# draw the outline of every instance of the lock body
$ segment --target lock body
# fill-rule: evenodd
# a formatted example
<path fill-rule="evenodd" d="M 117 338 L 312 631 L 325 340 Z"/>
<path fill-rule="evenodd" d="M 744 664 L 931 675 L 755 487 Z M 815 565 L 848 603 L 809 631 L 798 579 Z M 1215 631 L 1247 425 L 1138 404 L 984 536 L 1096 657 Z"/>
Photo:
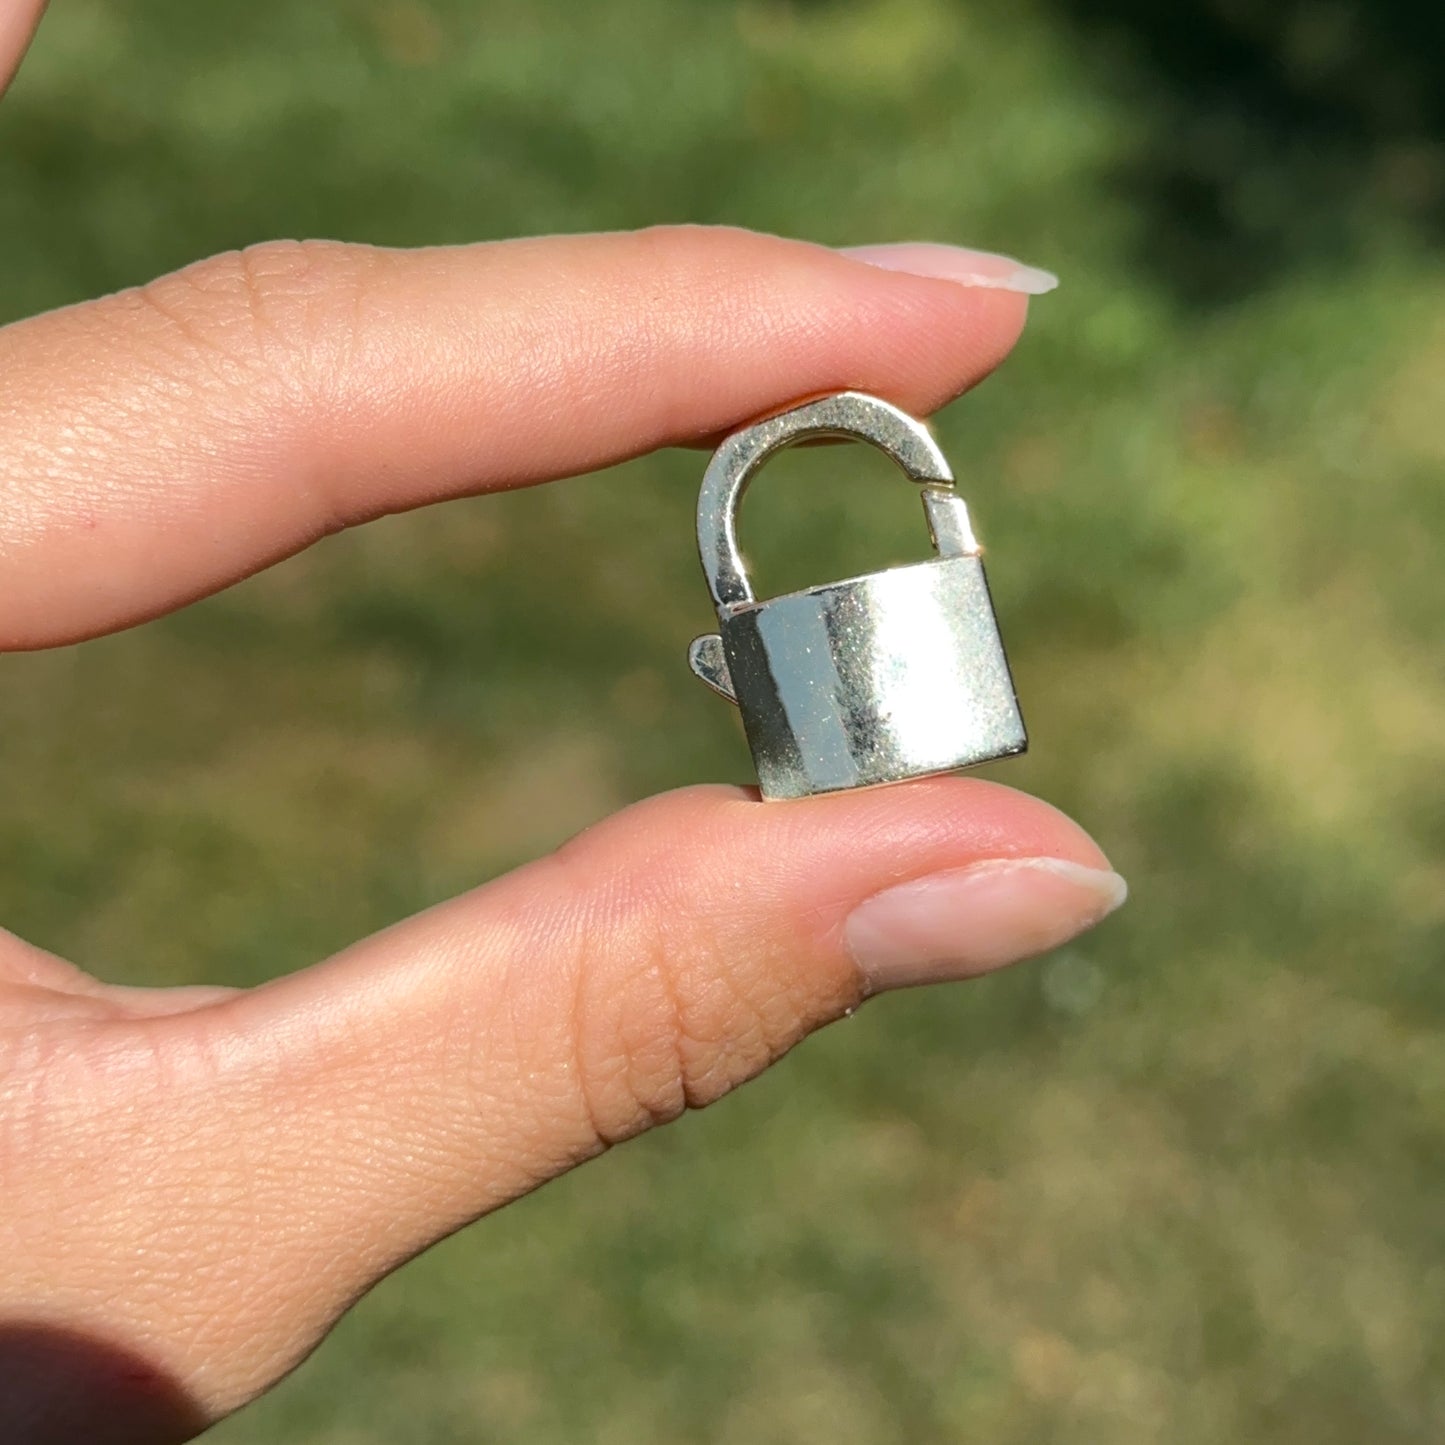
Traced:
<path fill-rule="evenodd" d="M 1027 740 L 968 510 L 927 427 L 883 401 L 857 393 L 840 393 L 765 419 L 727 438 L 705 473 L 698 509 L 698 544 L 720 630 L 693 640 L 690 663 L 702 680 L 739 706 L 765 799 L 785 799 L 887 783 L 948 771 L 1026 751 Z M 919 487 L 936 558 L 758 602 L 738 549 L 735 522 L 741 496 L 760 464 L 783 447 L 817 436 L 867 441 L 888 454 Z"/>
<path fill-rule="evenodd" d="M 737 607 L 720 618 L 723 651 L 764 797 L 782 799 L 881 784 L 960 768 L 1025 751 L 1027 739 L 990 599 L 982 562 L 977 555 L 940 558 Z"/>

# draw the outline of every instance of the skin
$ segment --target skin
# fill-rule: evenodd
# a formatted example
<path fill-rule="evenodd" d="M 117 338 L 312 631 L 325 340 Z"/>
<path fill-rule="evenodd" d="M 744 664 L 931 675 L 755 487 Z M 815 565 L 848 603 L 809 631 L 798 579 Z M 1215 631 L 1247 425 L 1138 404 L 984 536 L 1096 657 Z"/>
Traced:
<path fill-rule="evenodd" d="M 888 886 L 982 860 L 1037 855 L 1107 866 L 1088 836 L 1044 803 L 982 781 L 944 779 L 769 808 L 745 790 L 702 786 L 637 804 L 551 855 L 260 989 L 141 990 L 108 986 L 13 936 L 0 934 L 0 1435 L 16 1441 L 179 1441 L 256 1396 L 294 1367 L 372 1283 L 434 1241 L 632 1134 L 721 1097 L 869 991 L 842 938 L 854 907 Z M 858 386 L 925 415 L 977 382 L 1007 354 L 1025 321 L 1022 296 L 873 268 L 819 247 L 736 231 L 680 229 L 406 252 L 284 241 L 210 259 L 147 285 L 0 330 L 0 647 L 50 647 L 142 622 L 231 583 L 343 527 L 451 497 L 543 482 L 668 445 L 697 443 L 804 394 Z M 0 76 L 17 65 L 40 6 L 0 2 Z"/>

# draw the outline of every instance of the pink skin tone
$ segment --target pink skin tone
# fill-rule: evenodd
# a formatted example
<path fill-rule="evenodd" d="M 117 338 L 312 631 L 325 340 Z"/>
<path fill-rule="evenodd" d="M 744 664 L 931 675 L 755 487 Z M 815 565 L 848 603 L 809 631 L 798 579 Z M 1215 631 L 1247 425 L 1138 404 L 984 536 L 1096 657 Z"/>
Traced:
<path fill-rule="evenodd" d="M 738 787 L 697 787 L 632 806 L 543 859 L 262 988 L 155 991 L 109 987 L 8 934 L 0 940 L 0 1439 L 180 1441 L 267 1388 L 306 1355 L 369 1285 L 438 1238 L 638 1131 L 719 1097 L 876 991 L 980 974 L 1064 942 L 1121 903 L 1125 889 L 1089 836 L 1046 804 L 993 783 L 950 778 L 770 807 Z M 48 647 L 134 624 L 229 584 L 340 526 L 469 493 L 542 482 L 666 445 L 695 444 L 802 395 L 857 386 L 925 415 L 983 378 L 1011 349 L 1047 274 L 988 253 L 912 244 L 851 255 L 743 231 L 680 229 L 407 252 L 293 242 L 217 258 L 142 288 L 0 330 L 0 587 L 0 647 Z M 0 75 L 16 64 L 39 7 L 0 3 Z M 33 1341 L 54 1336 L 86 1347 L 42 1369 Z M 5 1369 L 6 1340 L 31 1339 L 25 1367 Z"/>

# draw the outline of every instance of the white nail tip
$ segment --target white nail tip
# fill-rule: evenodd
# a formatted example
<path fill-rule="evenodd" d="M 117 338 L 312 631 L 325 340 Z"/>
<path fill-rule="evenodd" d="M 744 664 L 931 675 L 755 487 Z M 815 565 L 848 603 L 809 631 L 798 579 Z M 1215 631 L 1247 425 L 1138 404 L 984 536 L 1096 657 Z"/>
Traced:
<path fill-rule="evenodd" d="M 1022 263 L 1010 256 L 933 243 L 892 243 L 881 245 L 847 248 L 842 253 L 877 268 L 942 280 L 969 287 L 1006 290 L 1029 295 L 1043 295 L 1059 287 L 1059 278 L 1052 272 Z"/>
<path fill-rule="evenodd" d="M 1121 907 L 1128 897 L 1128 883 L 1122 876 L 1110 870 L 1094 868 L 1057 858 L 1031 858 L 1002 860 L 975 865 L 979 869 L 994 867 L 1021 867 L 1050 873 L 1074 883 L 1082 889 L 1095 891 L 1105 906 L 1105 916 Z"/>
<path fill-rule="evenodd" d="M 1059 285 L 1059 277 L 1038 267 L 1020 266 L 1007 277 L 1002 279 L 979 277 L 964 284 L 1008 290 L 1029 295 L 1041 295 L 1054 291 Z"/>

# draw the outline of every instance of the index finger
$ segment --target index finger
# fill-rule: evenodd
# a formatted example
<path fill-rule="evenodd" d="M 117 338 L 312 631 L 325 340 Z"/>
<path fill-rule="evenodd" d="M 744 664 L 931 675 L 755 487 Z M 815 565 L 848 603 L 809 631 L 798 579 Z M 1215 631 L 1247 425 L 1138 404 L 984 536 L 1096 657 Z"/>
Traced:
<path fill-rule="evenodd" d="M 1006 355 L 1024 323 L 1025 297 L 1012 289 L 1015 262 L 942 248 L 903 248 L 893 263 L 925 253 L 932 275 L 891 269 L 875 249 L 873 264 L 818 246 L 736 230 L 689 227 L 401 252 L 323 242 L 276 243 L 212 259 L 147 285 L 0 330 L 0 582 L 6 597 L 0 647 L 33 649 L 119 628 L 218 589 L 344 526 L 450 497 L 571 475 L 669 444 L 697 441 L 804 394 L 857 387 L 926 414 L 982 377 Z"/>
<path fill-rule="evenodd" d="M 0 0 L 0 93 L 4 90 L 18 68 L 46 6 L 47 0 Z"/>

